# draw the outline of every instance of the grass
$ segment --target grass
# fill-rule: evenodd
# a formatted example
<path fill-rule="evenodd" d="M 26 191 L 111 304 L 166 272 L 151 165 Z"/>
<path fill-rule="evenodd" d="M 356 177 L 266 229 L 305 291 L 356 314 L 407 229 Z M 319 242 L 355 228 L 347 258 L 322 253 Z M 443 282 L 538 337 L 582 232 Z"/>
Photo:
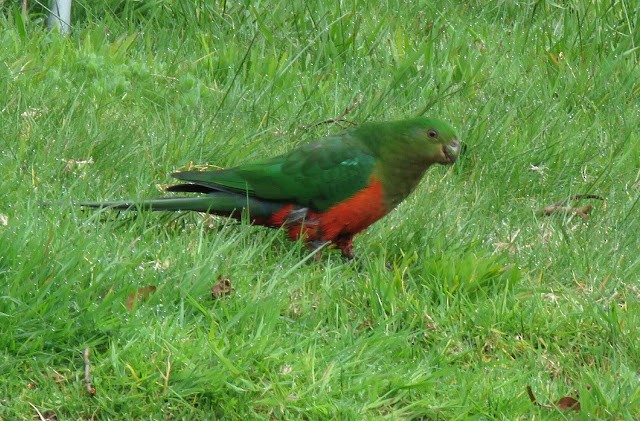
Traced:
<path fill-rule="evenodd" d="M 614 0 L 603 2 L 440 2 L 436 5 L 394 2 L 208 2 L 90 2 L 74 1 L 74 32 L 68 39 L 46 33 L 37 7 L 25 18 L 10 5 L 2 6 L 0 41 L 0 187 L 3 197 L 0 212 L 0 419 L 56 416 L 60 419 L 470 419 L 634 419 L 640 412 L 640 290 L 639 223 L 640 177 L 640 15 L 636 2 Z M 227 166 L 282 152 L 341 128 L 313 123 L 337 116 L 355 101 L 357 105 L 346 118 L 358 123 L 424 114 L 447 118 L 469 147 L 457 165 L 432 169 L 414 196 L 355 240 L 360 263 L 345 262 L 335 253 L 327 253 L 320 262 L 305 261 L 308 251 L 279 232 L 197 215 L 113 214 L 62 207 L 42 208 L 40 202 L 159 196 L 157 186 L 171 182 L 168 173 L 196 162 Z M 575 194 L 602 195 L 586 220 L 572 214 L 538 215 L 537 210 Z M 580 413 L 536 406 L 527 397 L 529 385 L 542 405 L 568 395 L 580 400 Z M 90 347 L 94 398 L 85 389 L 82 351 Z M 230 280 L 233 293 L 213 301 L 210 292 L 219 275 Z M 157 289 L 127 308 L 132 294 L 150 285 Z"/>

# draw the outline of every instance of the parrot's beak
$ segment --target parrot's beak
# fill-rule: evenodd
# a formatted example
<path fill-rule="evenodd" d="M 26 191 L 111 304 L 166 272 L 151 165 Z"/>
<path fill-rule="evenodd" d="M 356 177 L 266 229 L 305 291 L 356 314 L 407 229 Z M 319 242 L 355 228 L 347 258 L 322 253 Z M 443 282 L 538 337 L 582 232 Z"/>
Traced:
<path fill-rule="evenodd" d="M 444 159 L 444 164 L 452 164 L 456 161 L 460 154 L 462 150 L 462 144 L 458 139 L 453 139 L 450 143 L 443 145 L 442 150 L 443 155 Z"/>

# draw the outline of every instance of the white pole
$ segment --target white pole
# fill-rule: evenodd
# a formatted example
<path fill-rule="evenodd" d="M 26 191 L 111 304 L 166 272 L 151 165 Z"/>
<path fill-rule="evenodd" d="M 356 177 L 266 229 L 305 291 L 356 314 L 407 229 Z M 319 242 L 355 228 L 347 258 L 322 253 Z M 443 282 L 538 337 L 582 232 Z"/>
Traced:
<path fill-rule="evenodd" d="M 50 0 L 50 13 L 48 19 L 48 25 L 50 29 L 58 28 L 59 32 L 65 35 L 69 33 L 71 28 L 70 23 L 71 6 L 72 0 Z"/>

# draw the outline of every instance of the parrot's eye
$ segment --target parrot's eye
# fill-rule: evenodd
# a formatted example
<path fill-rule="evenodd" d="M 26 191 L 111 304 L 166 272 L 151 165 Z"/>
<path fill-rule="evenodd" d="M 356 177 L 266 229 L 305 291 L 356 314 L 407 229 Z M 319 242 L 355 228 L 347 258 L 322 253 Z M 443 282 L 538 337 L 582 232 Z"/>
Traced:
<path fill-rule="evenodd" d="M 431 138 L 436 138 L 438 135 L 437 131 L 433 129 L 429 129 L 428 132 L 428 136 Z"/>

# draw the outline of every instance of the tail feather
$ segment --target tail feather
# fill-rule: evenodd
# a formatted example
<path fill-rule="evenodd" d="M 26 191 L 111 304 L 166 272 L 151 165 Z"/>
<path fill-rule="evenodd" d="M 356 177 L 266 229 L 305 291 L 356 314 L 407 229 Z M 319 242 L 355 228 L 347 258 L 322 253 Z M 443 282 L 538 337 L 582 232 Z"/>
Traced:
<path fill-rule="evenodd" d="M 211 209 L 212 203 L 211 199 L 204 197 L 176 197 L 160 198 L 137 201 L 121 200 L 123 201 L 89 202 L 73 202 L 75 206 L 94 208 L 105 208 L 117 210 L 139 210 L 162 211 L 190 211 L 207 212 Z"/>
<path fill-rule="evenodd" d="M 179 192 L 183 193 L 187 192 L 194 193 L 210 193 L 224 191 L 219 189 L 214 189 L 210 187 L 198 184 L 176 184 L 178 185 L 173 185 L 166 188 L 166 191 L 171 192 Z"/>
<path fill-rule="evenodd" d="M 219 215 L 240 217 L 244 209 L 248 209 L 252 217 L 269 217 L 283 207 L 285 203 L 264 200 L 235 193 L 217 192 L 199 196 L 185 197 L 169 197 L 135 201 L 124 200 L 120 201 L 92 202 L 75 202 L 74 205 L 83 207 L 122 210 L 178 211 L 193 211 L 217 214 Z"/>

